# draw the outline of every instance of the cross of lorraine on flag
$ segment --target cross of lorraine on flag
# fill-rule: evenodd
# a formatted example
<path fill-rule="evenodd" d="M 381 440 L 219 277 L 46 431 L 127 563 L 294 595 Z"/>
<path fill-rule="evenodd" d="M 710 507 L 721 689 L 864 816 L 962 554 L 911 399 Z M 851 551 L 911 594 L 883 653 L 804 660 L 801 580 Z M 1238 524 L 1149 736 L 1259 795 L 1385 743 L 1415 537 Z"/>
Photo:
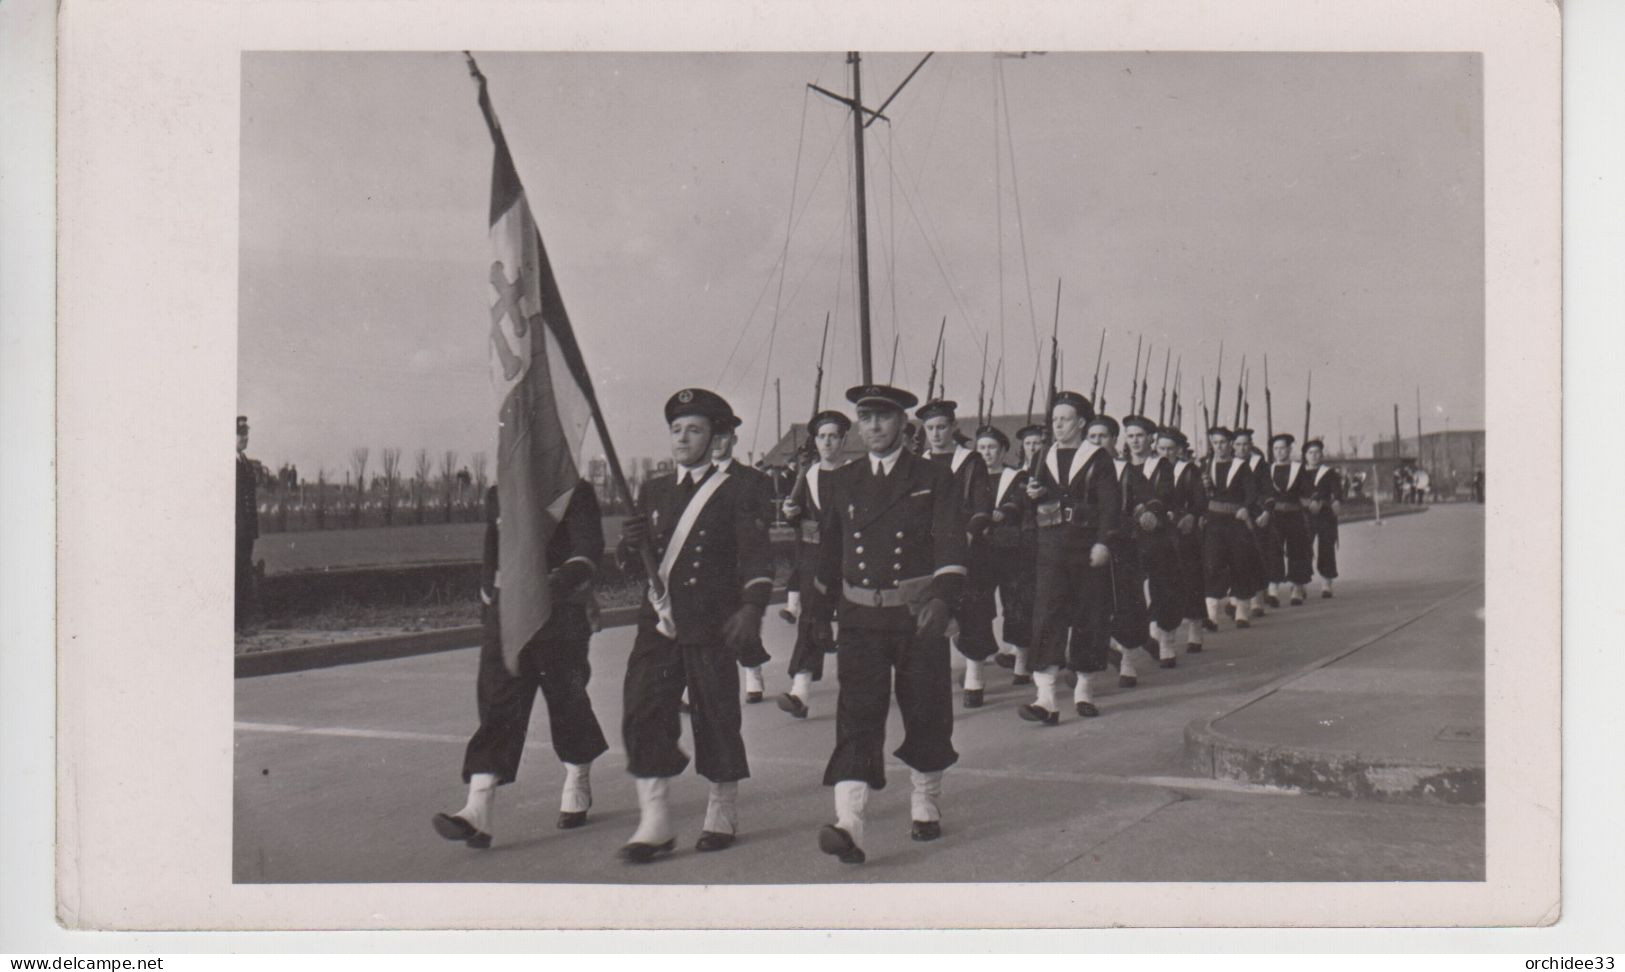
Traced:
<path fill-rule="evenodd" d="M 489 233 L 494 256 L 490 271 L 491 299 L 489 329 L 493 383 L 500 393 L 499 436 L 496 470 L 501 525 L 499 531 L 499 612 L 504 662 L 516 672 L 518 652 L 540 631 L 551 615 L 547 545 L 581 479 L 575 458 L 592 416 L 591 385 L 540 236 L 486 88 L 486 81 L 469 59 L 471 70 L 480 83 L 479 101 L 494 144 Z"/>

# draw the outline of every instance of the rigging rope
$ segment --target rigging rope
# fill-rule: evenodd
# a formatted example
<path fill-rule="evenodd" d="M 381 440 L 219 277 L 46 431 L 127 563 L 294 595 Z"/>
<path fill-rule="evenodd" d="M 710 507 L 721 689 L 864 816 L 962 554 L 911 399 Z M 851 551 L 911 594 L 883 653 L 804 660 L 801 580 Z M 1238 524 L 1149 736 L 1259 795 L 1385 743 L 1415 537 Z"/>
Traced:
<path fill-rule="evenodd" d="M 1003 107 L 1006 141 L 1010 158 L 1012 181 L 1012 189 L 1015 205 L 1021 254 L 1026 285 L 1035 356 L 1035 375 L 1042 364 L 1042 351 L 1037 327 L 1035 306 L 1033 301 L 1030 268 L 1025 239 L 1013 138 L 1011 132 L 1007 93 L 1007 87 L 1004 83 L 1002 62 L 996 60 L 1001 100 Z"/>

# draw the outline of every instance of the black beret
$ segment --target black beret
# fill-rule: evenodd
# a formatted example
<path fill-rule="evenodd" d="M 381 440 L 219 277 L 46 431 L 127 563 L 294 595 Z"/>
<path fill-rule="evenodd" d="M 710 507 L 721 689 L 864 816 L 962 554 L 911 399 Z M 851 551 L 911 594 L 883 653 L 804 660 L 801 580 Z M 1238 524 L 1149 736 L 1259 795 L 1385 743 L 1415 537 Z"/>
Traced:
<path fill-rule="evenodd" d="M 1046 426 L 1038 424 L 1030 424 L 1017 430 L 1016 435 L 1017 440 L 1023 440 L 1031 436 L 1045 437 L 1048 433 Z"/>
<path fill-rule="evenodd" d="M 714 431 L 730 431 L 740 424 L 731 407 L 722 397 L 708 390 L 696 388 L 686 388 L 673 395 L 665 404 L 665 416 L 668 424 L 679 417 L 693 415 L 707 418 L 711 423 Z"/>
<path fill-rule="evenodd" d="M 1213 426 L 1208 431 L 1208 436 L 1221 436 L 1226 439 L 1234 439 L 1234 434 L 1228 428 L 1221 426 Z"/>
<path fill-rule="evenodd" d="M 1303 448 L 1306 451 L 1311 448 L 1320 448 L 1324 453 L 1325 447 L 1324 442 L 1318 438 L 1312 438 L 1305 441 Z"/>
<path fill-rule="evenodd" d="M 835 424 L 842 435 L 846 434 L 851 428 L 851 420 L 841 412 L 834 410 L 825 410 L 816 414 L 809 424 L 809 433 L 815 435 L 823 425 L 831 423 Z"/>
<path fill-rule="evenodd" d="M 938 399 L 926 403 L 916 410 L 915 417 L 923 421 L 936 416 L 945 416 L 952 420 L 956 417 L 957 402 L 944 399 Z"/>
<path fill-rule="evenodd" d="M 918 397 L 905 390 L 891 386 L 871 384 L 855 386 L 847 390 L 846 397 L 849 402 L 859 407 L 880 405 L 902 410 L 914 407 L 918 402 Z"/>
<path fill-rule="evenodd" d="M 247 416 L 243 415 L 236 416 L 236 429 L 238 434 L 243 434 L 247 432 L 249 426 Z"/>
<path fill-rule="evenodd" d="M 1083 420 L 1088 421 L 1094 417 L 1093 407 L 1089 399 L 1076 392 L 1068 391 L 1061 391 L 1056 394 L 1050 404 L 1050 411 L 1052 415 L 1055 406 L 1064 404 L 1072 406 Z"/>
<path fill-rule="evenodd" d="M 1123 427 L 1137 427 L 1150 434 L 1156 434 L 1157 430 L 1157 424 L 1152 420 L 1147 417 L 1138 415 L 1125 416 L 1122 422 Z"/>
<path fill-rule="evenodd" d="M 976 433 L 976 439 L 988 438 L 992 439 L 1000 444 L 1001 448 L 1007 448 L 1009 445 L 1009 441 L 1005 434 L 995 426 L 989 425 L 985 425 L 978 429 Z"/>
<path fill-rule="evenodd" d="M 1110 436 L 1117 437 L 1121 431 L 1118 422 L 1108 415 L 1099 415 L 1088 421 L 1088 428 L 1092 428 L 1098 426 L 1106 428 Z"/>
<path fill-rule="evenodd" d="M 1294 436 L 1290 433 L 1282 432 L 1274 435 L 1269 439 L 1272 446 L 1277 442 L 1285 441 L 1289 446 L 1296 441 Z"/>
<path fill-rule="evenodd" d="M 1178 427 L 1169 426 L 1165 426 L 1156 430 L 1156 433 L 1159 438 L 1166 438 L 1178 442 L 1187 440 L 1184 434 Z"/>
<path fill-rule="evenodd" d="M 1243 437 L 1252 438 L 1254 435 L 1254 430 L 1250 428 L 1240 427 L 1233 430 L 1232 435 L 1237 438 Z"/>

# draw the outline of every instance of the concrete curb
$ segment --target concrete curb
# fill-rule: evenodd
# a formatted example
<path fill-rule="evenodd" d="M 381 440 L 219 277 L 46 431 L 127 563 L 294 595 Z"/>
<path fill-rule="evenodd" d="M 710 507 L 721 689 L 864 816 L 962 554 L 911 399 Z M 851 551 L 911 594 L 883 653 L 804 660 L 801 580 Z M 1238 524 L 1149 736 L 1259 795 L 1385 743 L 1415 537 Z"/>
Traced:
<path fill-rule="evenodd" d="M 1185 728 L 1184 743 L 1188 766 L 1210 778 L 1292 789 L 1311 794 L 1392 802 L 1458 805 L 1484 805 L 1486 782 L 1484 765 L 1448 765 L 1417 760 L 1397 760 L 1369 757 L 1351 752 L 1309 750 L 1233 738 L 1215 728 L 1215 723 L 1264 699 L 1297 680 L 1377 642 L 1424 617 L 1452 601 L 1482 586 L 1477 580 L 1417 614 L 1347 648 L 1339 650 L 1263 687 L 1238 705 L 1218 715 L 1196 719 Z"/>
<path fill-rule="evenodd" d="M 481 642 L 482 626 L 475 625 L 410 634 L 388 635 L 374 638 L 270 650 L 235 655 L 234 678 L 255 677 L 399 658 L 478 646 Z M 601 611 L 599 618 L 600 627 L 607 628 L 636 624 L 639 607 L 629 606 Z M 783 603 L 785 591 L 776 591 L 770 604 Z"/>

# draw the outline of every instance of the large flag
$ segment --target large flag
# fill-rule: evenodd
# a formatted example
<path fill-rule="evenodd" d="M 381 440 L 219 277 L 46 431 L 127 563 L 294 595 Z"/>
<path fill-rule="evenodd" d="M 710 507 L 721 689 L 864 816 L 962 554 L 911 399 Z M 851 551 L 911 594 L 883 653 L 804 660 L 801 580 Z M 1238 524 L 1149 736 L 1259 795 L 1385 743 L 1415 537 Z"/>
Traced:
<path fill-rule="evenodd" d="M 546 547 L 580 479 L 576 456 L 592 414 L 591 385 L 537 227 L 482 77 L 470 57 L 469 66 L 480 85 L 479 102 L 494 144 L 489 233 L 494 255 L 490 270 L 489 340 L 494 383 L 500 394 L 498 457 L 496 467 L 501 523 L 499 534 L 500 623 L 504 658 L 509 670 L 516 670 L 518 653 L 540 630 L 551 614 Z"/>

